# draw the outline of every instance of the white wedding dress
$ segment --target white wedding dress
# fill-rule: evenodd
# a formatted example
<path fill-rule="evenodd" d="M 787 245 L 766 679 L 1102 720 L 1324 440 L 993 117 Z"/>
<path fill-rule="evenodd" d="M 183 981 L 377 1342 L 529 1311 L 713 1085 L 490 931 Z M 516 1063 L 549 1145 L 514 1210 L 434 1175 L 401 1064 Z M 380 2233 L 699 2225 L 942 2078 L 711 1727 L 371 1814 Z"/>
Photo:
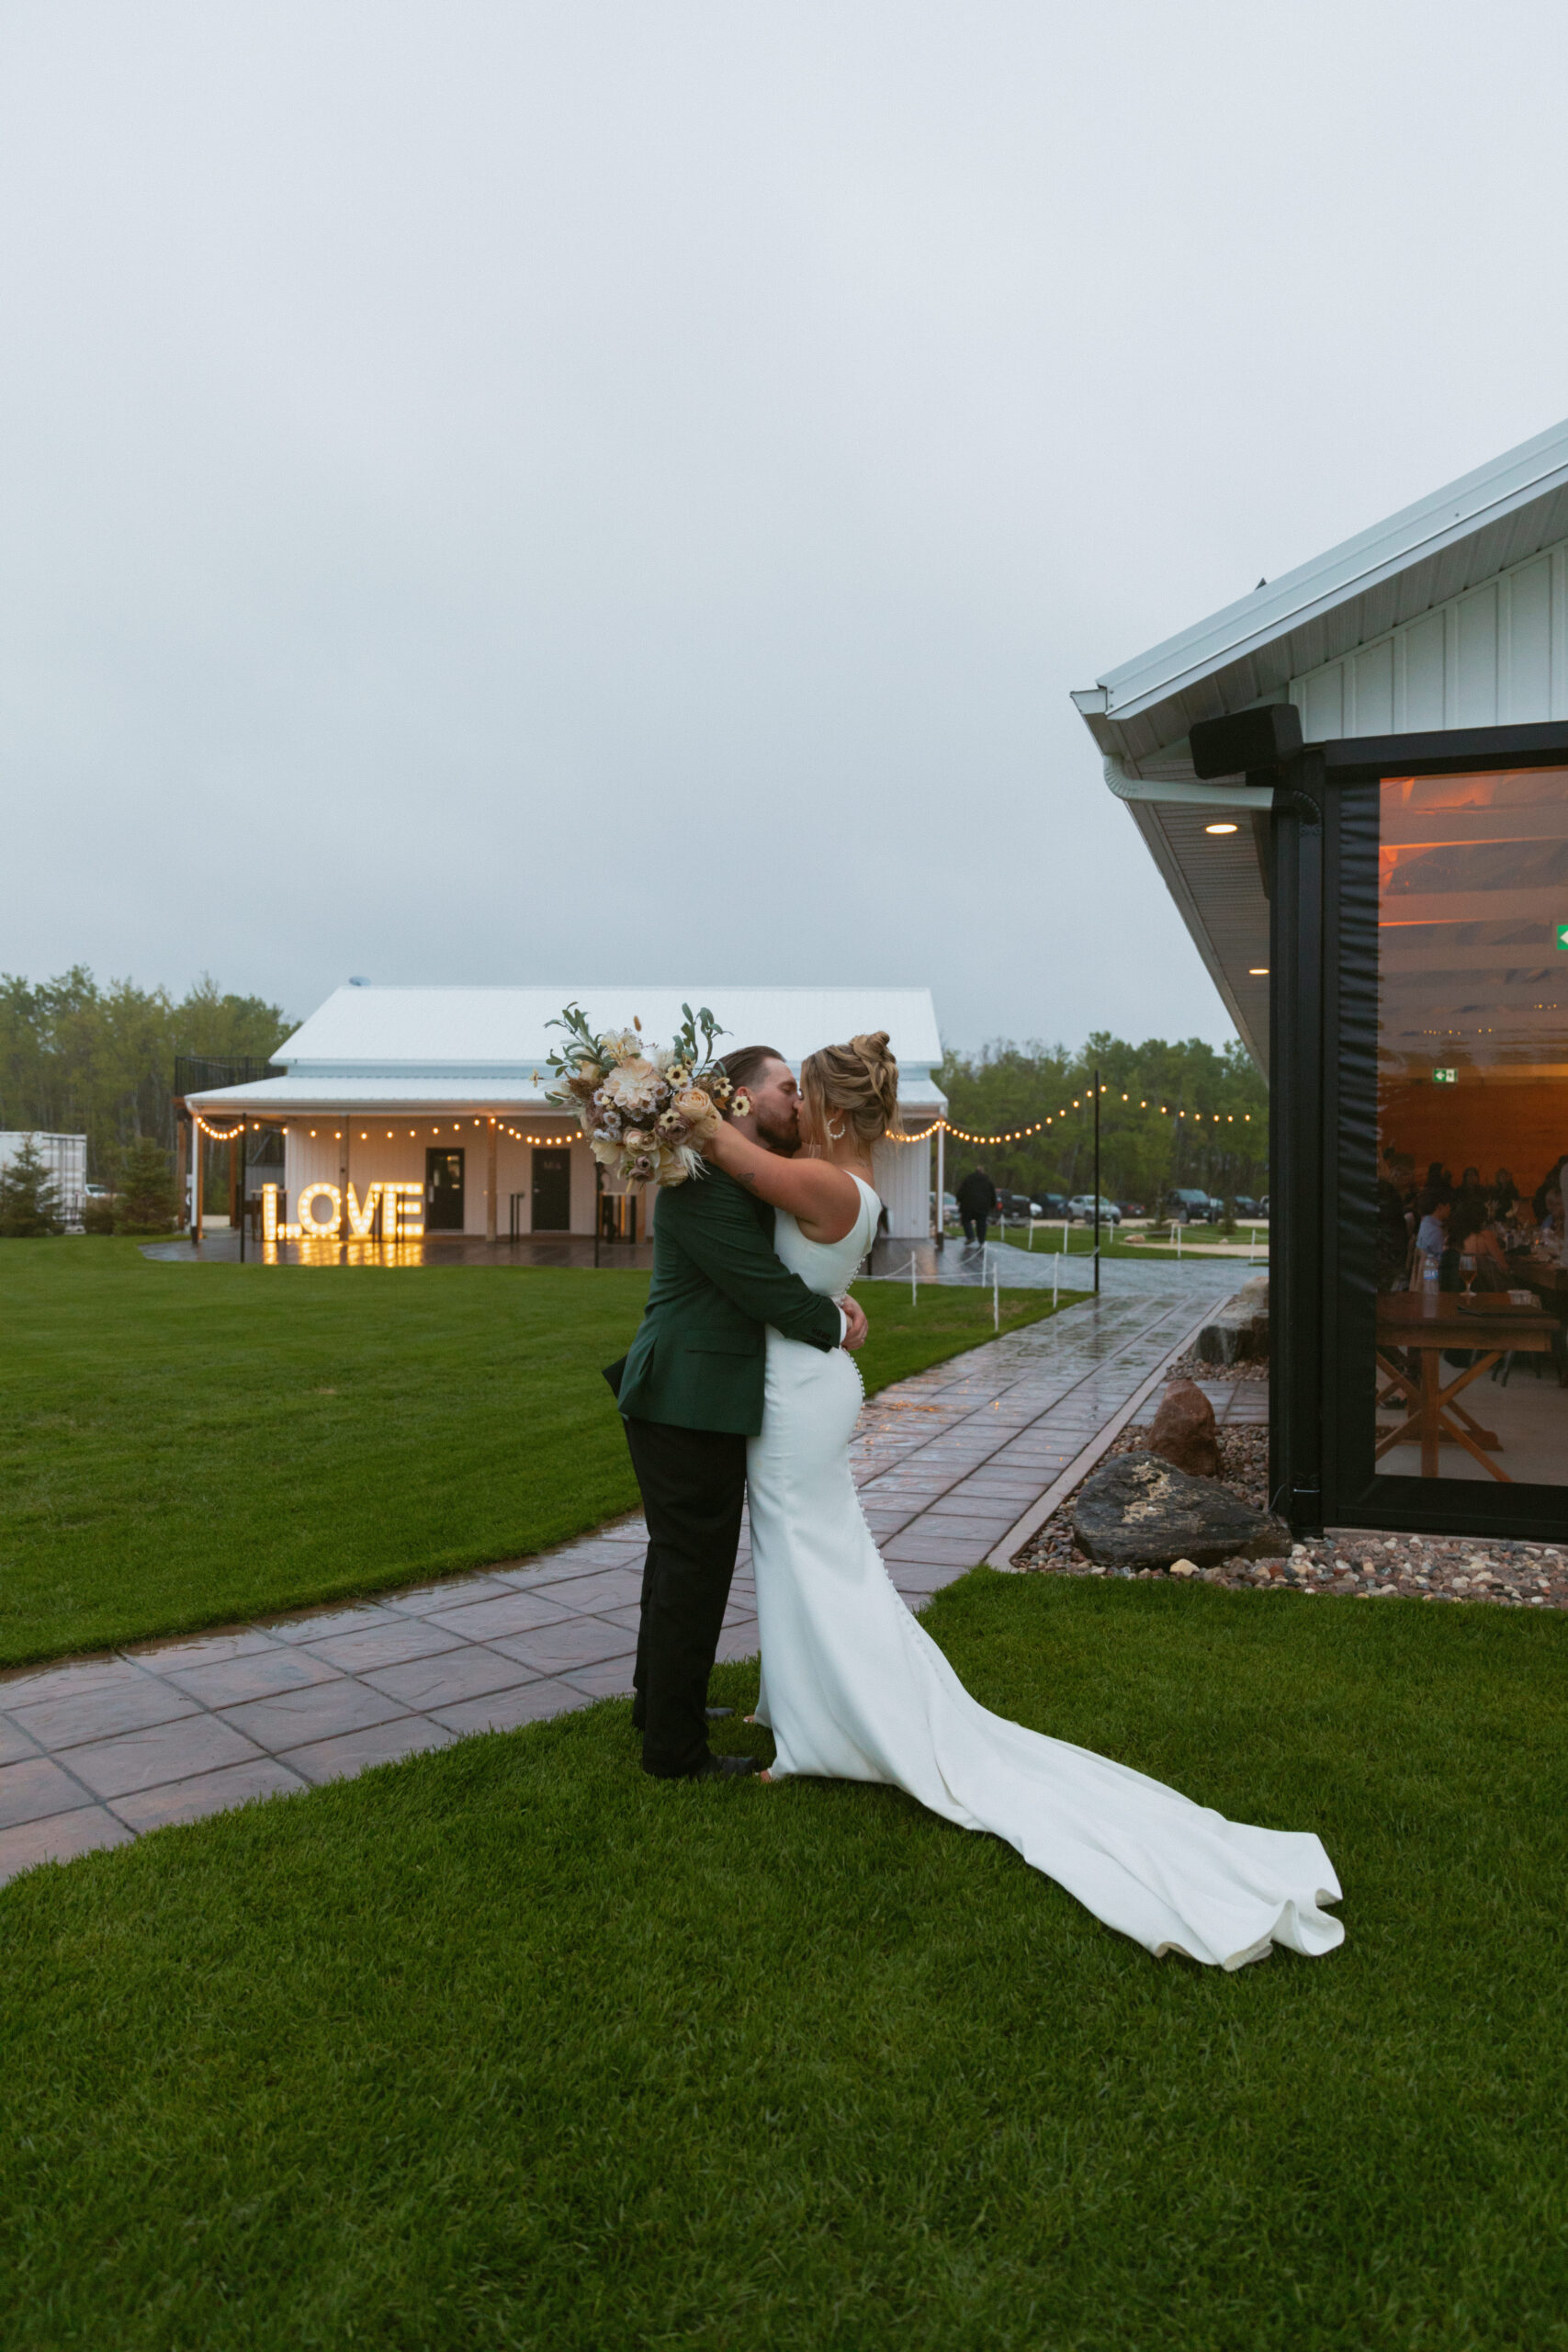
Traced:
<path fill-rule="evenodd" d="M 1316 1835 L 1239 1825 L 1129 1768 L 990 1713 L 967 1693 L 943 1655 L 899 1599 L 872 1539 L 852 1478 L 848 1446 L 863 1397 L 852 1357 L 789 1340 L 768 1328 L 763 1430 L 748 1442 L 749 1498 L 762 1663 L 758 1720 L 772 1728 L 777 1749 L 773 1776 L 814 1775 L 897 1785 L 951 1823 L 999 1836 L 1105 1922 L 1159 1955 L 1171 1951 L 1231 1970 L 1267 1955 L 1273 1942 L 1312 1956 L 1341 1943 L 1343 1926 L 1319 1906 L 1341 1895 L 1336 1874 Z M 863 1214 L 840 1243 L 812 1243 L 787 1212 L 778 1211 L 773 1242 L 779 1258 L 818 1293 L 840 1295 L 877 1229 L 878 1196 L 859 1180 Z"/>

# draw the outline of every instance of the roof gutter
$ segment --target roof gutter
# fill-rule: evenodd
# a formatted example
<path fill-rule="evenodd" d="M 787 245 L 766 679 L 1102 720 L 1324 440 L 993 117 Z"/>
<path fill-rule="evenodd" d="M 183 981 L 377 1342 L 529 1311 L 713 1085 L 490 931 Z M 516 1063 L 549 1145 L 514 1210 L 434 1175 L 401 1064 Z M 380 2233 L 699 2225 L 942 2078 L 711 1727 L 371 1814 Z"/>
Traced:
<path fill-rule="evenodd" d="M 1113 795 L 1124 802 L 1171 803 L 1194 807 L 1245 809 L 1254 814 L 1272 809 L 1275 797 L 1272 788 L 1196 782 L 1146 780 L 1131 774 L 1120 755 L 1108 755 L 1103 760 L 1104 781 Z"/>

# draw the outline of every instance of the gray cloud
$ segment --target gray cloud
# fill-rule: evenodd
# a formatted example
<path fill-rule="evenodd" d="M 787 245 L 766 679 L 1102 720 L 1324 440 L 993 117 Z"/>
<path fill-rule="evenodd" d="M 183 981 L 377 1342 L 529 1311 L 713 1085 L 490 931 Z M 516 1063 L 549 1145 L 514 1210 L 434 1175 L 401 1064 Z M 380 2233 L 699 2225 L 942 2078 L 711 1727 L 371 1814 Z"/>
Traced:
<path fill-rule="evenodd" d="M 39 977 L 73 960 L 180 986 L 200 967 L 304 1012 L 350 970 L 389 981 L 618 978 L 930 981 L 948 1035 L 1225 1033 L 1224 1015 L 1066 696 L 1098 672 L 1553 420 L 1563 411 L 1562 15 L 1547 6 L 1328 6 L 1300 15 L 1241 6 L 50 6 L 0 17 L 0 760 L 6 792 L 0 963 Z"/>

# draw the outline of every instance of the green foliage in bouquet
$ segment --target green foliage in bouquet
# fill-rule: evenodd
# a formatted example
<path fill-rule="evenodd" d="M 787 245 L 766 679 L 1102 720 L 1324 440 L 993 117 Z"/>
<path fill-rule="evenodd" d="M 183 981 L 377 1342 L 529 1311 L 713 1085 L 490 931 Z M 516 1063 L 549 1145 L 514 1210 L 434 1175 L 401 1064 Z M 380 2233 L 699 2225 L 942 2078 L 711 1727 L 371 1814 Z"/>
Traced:
<path fill-rule="evenodd" d="M 565 1031 L 565 1043 L 548 1060 L 557 1081 L 549 1099 L 574 1110 L 597 1160 L 626 1182 L 671 1185 L 702 1171 L 701 1146 L 728 1111 L 745 1111 L 748 1098 L 735 1090 L 714 1053 L 714 1040 L 726 1034 L 707 1009 L 682 1004 L 683 1020 L 670 1046 L 654 1046 L 643 1038 L 638 1019 L 626 1030 L 596 1035 L 579 1006 L 572 1002 L 549 1025 Z"/>

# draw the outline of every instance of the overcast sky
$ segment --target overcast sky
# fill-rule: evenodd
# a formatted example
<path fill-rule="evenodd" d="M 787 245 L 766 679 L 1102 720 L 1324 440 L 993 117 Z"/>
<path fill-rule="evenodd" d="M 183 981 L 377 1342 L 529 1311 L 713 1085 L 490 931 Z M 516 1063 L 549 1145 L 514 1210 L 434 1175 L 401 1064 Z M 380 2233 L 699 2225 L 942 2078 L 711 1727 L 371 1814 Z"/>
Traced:
<path fill-rule="evenodd" d="M 0 4 L 0 967 L 39 978 L 73 963 L 181 988 L 203 970 L 302 1014 L 350 973 L 385 981 L 709 981 L 929 982 L 946 1038 L 1229 1034 L 1222 1009 L 1066 696 L 1098 673 L 1568 413 L 1562 6 L 1033 0 L 752 0 L 160 5 Z"/>

